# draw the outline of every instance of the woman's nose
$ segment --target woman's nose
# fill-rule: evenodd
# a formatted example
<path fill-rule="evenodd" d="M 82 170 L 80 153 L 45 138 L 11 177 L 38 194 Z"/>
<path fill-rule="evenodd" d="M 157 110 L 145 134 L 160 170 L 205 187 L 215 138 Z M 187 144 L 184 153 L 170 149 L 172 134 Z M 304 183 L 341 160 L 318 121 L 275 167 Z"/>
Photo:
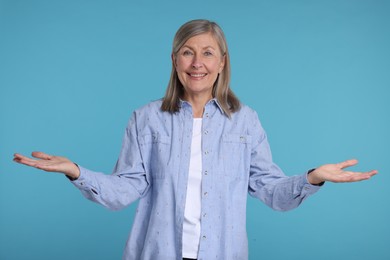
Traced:
<path fill-rule="evenodd" d="M 201 68 L 203 66 L 199 63 L 193 63 L 192 66 L 192 68 L 197 69 Z"/>
<path fill-rule="evenodd" d="M 194 55 L 194 57 L 191 66 L 192 64 L 192 68 L 197 69 L 201 68 L 203 65 L 201 58 L 200 59 L 199 55 Z"/>

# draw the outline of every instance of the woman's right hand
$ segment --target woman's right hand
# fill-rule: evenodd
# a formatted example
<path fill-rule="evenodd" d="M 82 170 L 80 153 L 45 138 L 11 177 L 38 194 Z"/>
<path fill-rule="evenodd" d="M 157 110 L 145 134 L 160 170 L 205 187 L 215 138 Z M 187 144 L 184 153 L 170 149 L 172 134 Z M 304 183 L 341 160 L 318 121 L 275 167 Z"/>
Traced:
<path fill-rule="evenodd" d="M 66 175 L 72 179 L 77 179 L 80 175 L 80 171 L 76 164 L 64 157 L 49 155 L 45 153 L 41 152 L 32 152 L 32 156 L 37 159 L 30 158 L 20 154 L 16 153 L 13 160 L 18 163 L 37 168 L 45 171 L 52 172 L 57 172 L 62 173 Z"/>

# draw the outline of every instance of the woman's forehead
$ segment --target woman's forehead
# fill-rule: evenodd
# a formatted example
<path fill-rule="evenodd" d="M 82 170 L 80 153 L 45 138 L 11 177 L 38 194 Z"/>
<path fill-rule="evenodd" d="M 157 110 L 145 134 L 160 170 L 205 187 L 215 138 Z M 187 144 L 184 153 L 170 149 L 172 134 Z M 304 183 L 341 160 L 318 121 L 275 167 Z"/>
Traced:
<path fill-rule="evenodd" d="M 220 50 L 219 44 L 216 38 L 212 33 L 208 32 L 209 33 L 204 33 L 197 35 L 194 36 L 190 38 L 185 42 L 181 48 L 185 47 L 196 48 L 204 49 L 207 48 L 211 48 L 215 49 Z"/>

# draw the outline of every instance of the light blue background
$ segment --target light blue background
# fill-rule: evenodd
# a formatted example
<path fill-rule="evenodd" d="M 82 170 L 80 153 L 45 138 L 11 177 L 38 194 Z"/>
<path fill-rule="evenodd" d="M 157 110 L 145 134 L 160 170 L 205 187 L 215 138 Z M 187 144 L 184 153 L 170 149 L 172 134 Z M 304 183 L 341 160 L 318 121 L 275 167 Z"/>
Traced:
<path fill-rule="evenodd" d="M 205 18 L 217 21 L 225 31 L 230 48 L 232 67 L 232 87 L 242 101 L 257 110 L 269 137 L 275 161 L 290 175 L 302 173 L 308 169 L 326 163 L 337 162 L 350 158 L 360 158 L 360 164 L 352 169 L 361 170 L 379 169 L 380 174 L 367 182 L 348 184 L 327 183 L 323 189 L 297 209 L 286 213 L 274 212 L 253 198 L 248 201 L 248 234 L 251 259 L 390 259 L 390 190 L 389 186 L 390 108 L 390 2 L 377 0 L 355 1 L 303 1 L 190 1 L 42 1 L 0 0 L 0 259 L 120 259 L 132 222 L 135 204 L 120 212 L 111 212 L 82 198 L 80 193 L 61 175 L 43 172 L 12 163 L 13 152 L 28 154 L 35 149 L 66 156 L 89 169 L 110 173 L 118 156 L 123 132 L 131 111 L 163 95 L 169 78 L 171 41 L 178 27 L 190 19 Z"/>

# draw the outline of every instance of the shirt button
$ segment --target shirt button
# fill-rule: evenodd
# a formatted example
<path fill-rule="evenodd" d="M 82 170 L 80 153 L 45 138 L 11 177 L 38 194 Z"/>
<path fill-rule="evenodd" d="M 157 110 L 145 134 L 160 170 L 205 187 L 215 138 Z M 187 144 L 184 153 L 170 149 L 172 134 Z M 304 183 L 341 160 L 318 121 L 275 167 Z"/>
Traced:
<path fill-rule="evenodd" d="M 205 132 L 204 130 L 204 134 L 207 135 L 208 133 L 207 129 Z"/>
<path fill-rule="evenodd" d="M 206 169 L 204 172 L 204 175 L 208 175 L 208 171 Z"/>
<path fill-rule="evenodd" d="M 206 156 L 209 152 L 207 149 L 205 152 Z"/>
<path fill-rule="evenodd" d="M 204 212 L 203 217 L 206 217 L 208 215 L 205 213 Z"/>
<path fill-rule="evenodd" d="M 205 235 L 201 238 L 206 239 L 206 236 Z"/>
<path fill-rule="evenodd" d="M 208 194 L 208 192 L 204 192 L 204 196 L 207 196 Z"/>

